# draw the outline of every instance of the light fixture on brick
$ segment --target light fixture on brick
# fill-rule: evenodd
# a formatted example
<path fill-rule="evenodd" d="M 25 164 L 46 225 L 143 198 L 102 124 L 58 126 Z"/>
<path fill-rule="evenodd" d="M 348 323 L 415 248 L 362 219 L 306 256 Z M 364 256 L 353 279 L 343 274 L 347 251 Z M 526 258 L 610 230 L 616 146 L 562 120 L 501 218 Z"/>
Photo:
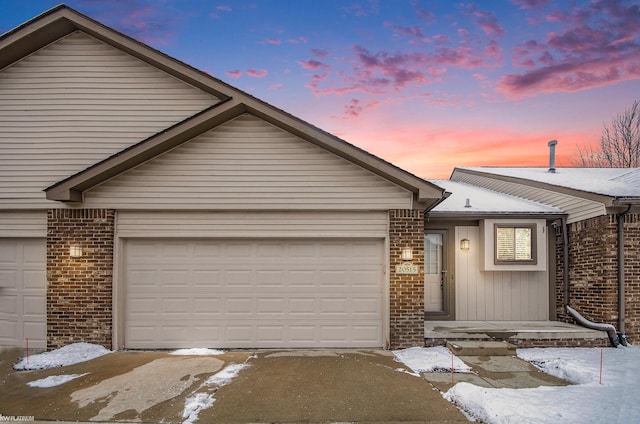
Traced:
<path fill-rule="evenodd" d="M 406 247 L 402 249 L 401 254 L 401 259 L 404 261 L 411 261 L 413 258 L 413 252 L 411 247 Z"/>
<path fill-rule="evenodd" d="M 78 258 L 83 256 L 83 251 L 82 246 L 76 245 L 71 245 L 69 249 L 69 256 L 73 258 Z"/>

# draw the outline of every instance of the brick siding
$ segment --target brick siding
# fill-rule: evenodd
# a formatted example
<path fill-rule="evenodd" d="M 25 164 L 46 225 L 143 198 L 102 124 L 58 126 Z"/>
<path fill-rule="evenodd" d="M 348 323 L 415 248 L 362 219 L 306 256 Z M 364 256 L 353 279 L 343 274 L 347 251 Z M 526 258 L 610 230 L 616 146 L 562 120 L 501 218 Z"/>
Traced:
<path fill-rule="evenodd" d="M 570 224 L 568 229 L 569 243 L 569 304 L 590 321 L 613 324 L 618 329 L 618 294 L 617 219 L 616 215 L 607 215 Z M 640 341 L 640 269 L 640 214 L 625 215 L 625 287 L 626 331 L 629 341 Z M 575 322 L 564 310 L 562 228 L 556 228 L 556 259 L 557 263 L 556 282 L 556 306 L 558 321 Z"/>
<path fill-rule="evenodd" d="M 54 349 L 75 342 L 87 342 L 99 344 L 111 350 L 112 344 L 112 292 L 113 250 L 115 211 L 102 209 L 53 209 L 48 211 L 47 252 L 47 349 Z M 80 245 L 83 249 L 83 256 L 79 258 L 71 258 L 69 254 L 70 245 Z"/>
<path fill-rule="evenodd" d="M 390 348 L 395 349 L 424 345 L 424 215 L 422 210 L 392 210 L 389 212 L 390 264 L 391 271 L 390 280 Z M 413 258 L 412 263 L 419 266 L 419 274 L 413 275 L 395 274 L 395 266 L 402 263 L 401 252 L 404 247 L 413 247 Z"/>

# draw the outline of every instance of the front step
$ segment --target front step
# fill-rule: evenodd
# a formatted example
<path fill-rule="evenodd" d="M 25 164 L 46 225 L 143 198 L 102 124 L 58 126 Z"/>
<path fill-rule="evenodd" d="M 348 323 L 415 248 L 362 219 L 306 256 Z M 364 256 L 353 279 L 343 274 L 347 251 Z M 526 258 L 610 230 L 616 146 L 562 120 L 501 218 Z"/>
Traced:
<path fill-rule="evenodd" d="M 516 355 L 516 346 L 507 342 L 487 341 L 447 341 L 447 347 L 457 356 L 512 356 Z"/>

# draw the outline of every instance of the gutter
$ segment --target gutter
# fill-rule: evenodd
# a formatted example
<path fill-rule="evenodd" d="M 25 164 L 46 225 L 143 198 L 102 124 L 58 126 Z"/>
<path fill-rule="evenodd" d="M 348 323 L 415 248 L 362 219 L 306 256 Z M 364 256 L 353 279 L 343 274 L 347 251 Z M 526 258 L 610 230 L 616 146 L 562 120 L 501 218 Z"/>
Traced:
<path fill-rule="evenodd" d="M 626 344 L 625 320 L 626 316 L 625 305 L 626 296 L 625 291 L 625 267 L 624 244 L 625 238 L 624 223 L 625 217 L 630 211 L 633 205 L 629 203 L 627 209 L 623 212 L 617 214 L 617 239 L 618 247 L 617 251 L 618 267 L 617 273 L 618 281 L 618 310 L 619 314 L 618 323 L 620 334 L 621 343 Z"/>

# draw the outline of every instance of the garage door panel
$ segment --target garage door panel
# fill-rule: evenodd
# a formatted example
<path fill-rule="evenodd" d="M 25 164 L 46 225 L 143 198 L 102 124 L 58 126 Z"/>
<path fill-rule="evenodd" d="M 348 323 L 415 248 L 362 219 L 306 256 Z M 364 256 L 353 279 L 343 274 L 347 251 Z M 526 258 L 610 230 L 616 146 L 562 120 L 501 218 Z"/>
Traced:
<path fill-rule="evenodd" d="M 0 346 L 24 346 L 28 337 L 30 347 L 41 349 L 46 348 L 46 244 L 43 238 L 0 238 Z"/>
<path fill-rule="evenodd" d="M 131 239 L 125 243 L 125 279 L 126 283 L 125 328 L 125 346 L 132 348 L 168 348 L 196 346 L 219 347 L 382 347 L 382 272 L 384 265 L 382 240 L 170 240 Z M 165 336 L 168 328 L 182 328 L 179 338 L 173 331 Z M 150 326 L 154 328 L 153 337 L 143 333 Z M 355 326 L 366 331 L 366 335 L 359 334 Z M 355 255 L 360 249 L 366 252 Z M 154 254 L 145 253 L 146 248 Z"/>
<path fill-rule="evenodd" d="M 22 310 L 24 317 L 33 319 L 41 317 L 46 313 L 46 297 L 43 295 L 24 295 L 22 299 L 23 306 Z"/>
<path fill-rule="evenodd" d="M 14 289 L 14 290 L 18 288 L 18 284 L 19 282 L 17 277 L 18 273 L 14 270 L 6 269 L 2 269 L 0 272 L 0 290 L 4 289 L 5 291 L 9 289 Z M 4 267 L 4 264 L 0 264 L 0 266 Z"/>

